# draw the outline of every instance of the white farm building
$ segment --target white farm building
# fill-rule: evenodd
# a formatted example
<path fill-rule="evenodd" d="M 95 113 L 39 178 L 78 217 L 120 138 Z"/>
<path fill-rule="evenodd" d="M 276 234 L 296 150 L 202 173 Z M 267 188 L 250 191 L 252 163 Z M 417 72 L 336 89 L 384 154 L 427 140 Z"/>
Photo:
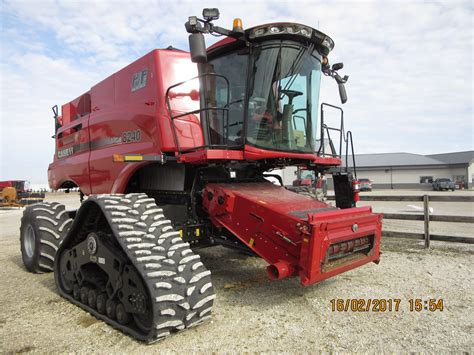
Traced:
<path fill-rule="evenodd" d="M 355 158 L 358 178 L 368 178 L 373 181 L 373 188 L 392 189 L 412 188 L 421 189 L 430 189 L 432 181 L 438 178 L 448 178 L 458 182 L 464 182 L 464 186 L 472 188 L 474 181 L 474 151 L 457 152 L 440 154 L 423 155 L 408 153 L 358 154 Z"/>
<path fill-rule="evenodd" d="M 432 181 L 438 178 L 449 178 L 456 182 L 464 182 L 464 186 L 472 189 L 474 182 L 474 151 L 463 151 L 459 152 L 425 155 L 405 153 L 359 154 L 355 156 L 357 172 L 358 178 L 367 178 L 373 181 L 373 189 L 431 189 L 431 185 Z M 282 170 L 273 171 L 281 176 L 285 185 L 291 185 L 295 177 L 296 167 L 289 167 Z M 332 188 L 332 180 L 328 174 L 328 186 Z M 350 161 L 349 166 L 353 167 Z"/>

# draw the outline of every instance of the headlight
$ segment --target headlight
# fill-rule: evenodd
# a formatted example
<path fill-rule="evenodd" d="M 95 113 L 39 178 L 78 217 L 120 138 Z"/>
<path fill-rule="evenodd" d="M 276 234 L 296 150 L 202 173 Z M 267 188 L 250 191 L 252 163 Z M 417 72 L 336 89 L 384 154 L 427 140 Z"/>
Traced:
<path fill-rule="evenodd" d="M 323 47 L 324 54 L 327 55 L 334 47 L 334 41 L 329 37 L 323 33 L 310 27 L 298 24 L 288 23 L 276 23 L 255 27 L 257 28 L 250 29 L 248 35 L 250 40 L 275 35 L 293 35 L 301 38 L 302 37 Z"/>
<path fill-rule="evenodd" d="M 306 29 L 308 28 L 302 28 L 300 31 L 301 34 L 309 38 L 311 37 L 311 32 L 313 31 Z"/>
<path fill-rule="evenodd" d="M 272 27 L 270 27 L 270 32 L 276 34 L 281 33 L 279 32 L 284 32 L 284 28 L 283 30 L 279 30 L 281 29 L 275 26 Z"/>
<path fill-rule="evenodd" d="M 265 34 L 266 30 L 265 28 L 261 28 L 257 29 L 253 31 L 254 37 L 259 37 Z"/>
<path fill-rule="evenodd" d="M 287 25 L 283 23 L 281 26 L 277 25 L 269 25 L 258 27 L 252 30 L 249 35 L 249 39 L 254 39 L 260 37 L 268 35 L 281 34 L 292 34 L 301 35 L 307 38 L 311 38 L 312 32 L 313 31 L 311 28 L 296 24 Z"/>
<path fill-rule="evenodd" d="M 322 42 L 322 45 L 328 49 L 330 52 L 334 47 L 334 41 L 330 38 L 327 35 Z"/>

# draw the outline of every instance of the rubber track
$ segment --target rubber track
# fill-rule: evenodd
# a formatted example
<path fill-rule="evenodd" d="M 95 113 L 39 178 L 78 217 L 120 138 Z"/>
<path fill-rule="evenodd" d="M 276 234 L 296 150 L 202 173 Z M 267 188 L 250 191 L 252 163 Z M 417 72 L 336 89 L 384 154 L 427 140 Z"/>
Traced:
<path fill-rule="evenodd" d="M 194 253 L 190 248 L 189 243 L 183 242 L 177 231 L 173 228 L 170 220 L 166 219 L 161 208 L 156 205 L 155 200 L 142 193 L 122 195 L 103 195 L 91 196 L 81 208 L 87 208 L 88 203 L 95 203 L 100 207 L 121 247 L 144 280 L 153 303 L 153 329 L 147 334 L 140 333 L 129 327 L 120 324 L 86 305 L 81 304 L 69 295 L 60 290 L 62 295 L 91 313 L 115 327 L 139 339 L 150 343 L 161 339 L 174 332 L 195 326 L 210 318 L 215 295 L 211 280 L 210 273 L 201 262 L 199 255 Z M 55 265 L 55 270 L 58 271 L 59 261 Z M 56 278 L 58 289 L 60 284 Z M 66 239 L 72 237 L 68 235 Z"/>
<path fill-rule="evenodd" d="M 23 214 L 20 230 L 20 235 L 22 235 L 22 230 L 28 223 L 34 223 L 38 229 L 37 237 L 40 241 L 38 253 L 39 257 L 37 265 L 33 265 L 32 272 L 39 273 L 47 273 L 53 271 L 54 261 L 58 248 L 68 231 L 72 221 L 65 209 L 65 206 L 56 202 L 43 202 L 32 205 L 26 208 Z"/>

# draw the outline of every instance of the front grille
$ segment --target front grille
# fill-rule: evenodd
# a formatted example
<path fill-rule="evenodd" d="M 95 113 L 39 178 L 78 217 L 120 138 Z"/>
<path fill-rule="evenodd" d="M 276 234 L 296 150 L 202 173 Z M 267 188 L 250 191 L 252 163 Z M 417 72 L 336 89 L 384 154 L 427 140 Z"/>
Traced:
<path fill-rule="evenodd" d="M 322 267 L 322 271 L 325 272 L 333 269 L 353 262 L 365 257 L 369 256 L 373 248 L 375 238 L 373 234 L 372 236 L 366 236 L 359 238 L 337 243 L 330 245 L 326 252 L 325 259 Z"/>

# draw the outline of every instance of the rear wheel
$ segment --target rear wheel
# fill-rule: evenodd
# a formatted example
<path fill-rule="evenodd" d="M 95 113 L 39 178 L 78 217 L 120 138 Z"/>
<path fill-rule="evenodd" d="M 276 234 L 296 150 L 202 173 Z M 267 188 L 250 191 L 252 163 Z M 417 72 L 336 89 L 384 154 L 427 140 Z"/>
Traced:
<path fill-rule="evenodd" d="M 55 256 L 58 247 L 67 233 L 72 222 L 67 213 L 64 205 L 57 203 L 39 203 L 26 208 L 21 219 L 20 234 L 20 239 L 22 258 L 24 264 L 27 270 L 34 273 L 51 272 L 53 268 Z"/>

